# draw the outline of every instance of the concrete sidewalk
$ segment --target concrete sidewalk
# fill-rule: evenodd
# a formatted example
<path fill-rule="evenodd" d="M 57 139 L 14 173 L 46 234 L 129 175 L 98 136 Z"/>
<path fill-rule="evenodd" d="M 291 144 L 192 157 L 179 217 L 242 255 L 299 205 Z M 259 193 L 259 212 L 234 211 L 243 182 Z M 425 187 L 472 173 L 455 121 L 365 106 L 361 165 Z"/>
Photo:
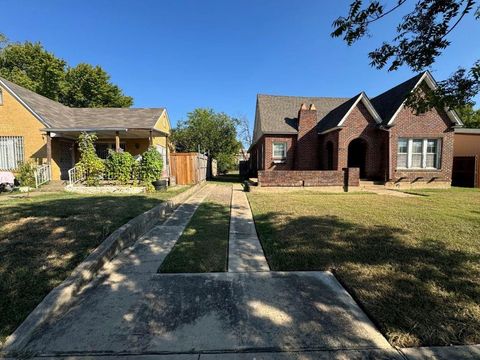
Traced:
<path fill-rule="evenodd" d="M 241 185 L 235 184 L 233 187 L 231 211 L 229 247 L 228 272 L 243 272 L 268 271 L 270 270 L 262 249 L 260 242 L 258 238 L 249 202 Z"/>
<path fill-rule="evenodd" d="M 158 274 L 150 276 L 145 283 L 130 275 L 116 281 L 103 281 L 83 295 L 81 301 L 64 316 L 53 321 L 39 332 L 37 337 L 28 344 L 27 351 L 38 356 L 101 355 L 177 354 L 173 359 L 188 358 L 193 354 L 208 359 L 252 359 L 252 353 L 272 354 L 264 359 L 277 359 L 278 352 L 283 353 L 282 359 L 292 358 L 287 353 L 325 352 L 330 356 L 332 352 L 348 350 L 353 354 L 361 354 L 361 359 L 401 359 L 330 272 L 256 272 L 249 273 L 173 274 Z"/>

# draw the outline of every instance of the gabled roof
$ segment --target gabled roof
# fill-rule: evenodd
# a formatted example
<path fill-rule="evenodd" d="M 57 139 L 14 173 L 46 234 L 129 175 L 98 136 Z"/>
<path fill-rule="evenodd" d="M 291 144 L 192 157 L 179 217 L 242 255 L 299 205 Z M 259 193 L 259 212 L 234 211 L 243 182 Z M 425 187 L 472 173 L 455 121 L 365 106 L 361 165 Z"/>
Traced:
<path fill-rule="evenodd" d="M 367 95 L 363 92 L 351 98 L 308 97 L 263 95 L 257 95 L 257 105 L 254 130 L 253 145 L 265 134 L 298 134 L 298 112 L 302 104 L 314 104 L 317 110 L 318 132 L 323 133 L 341 128 L 345 120 L 357 104 L 361 101 L 379 125 L 392 126 L 397 114 L 403 107 L 407 96 L 424 81 L 433 89 L 437 86 L 429 71 L 417 75 L 370 100 Z M 446 112 L 453 124 L 463 125 L 455 111 L 445 109 Z"/>
<path fill-rule="evenodd" d="M 425 83 L 430 89 L 434 90 L 437 88 L 437 84 L 433 77 L 429 71 L 425 71 L 383 93 L 372 99 L 372 103 L 380 114 L 382 118 L 382 124 L 386 126 L 393 126 L 396 117 L 404 105 L 408 95 L 417 88 L 420 84 Z M 459 126 L 463 126 L 462 122 L 455 110 L 447 109 L 443 109 L 451 121 L 451 122 Z"/>
<path fill-rule="evenodd" d="M 32 91 L 20 86 L 0 77 L 0 84 L 15 97 L 40 121 L 44 124 L 46 128 L 59 129 L 89 129 L 108 128 L 153 129 L 158 119 L 166 109 L 162 108 L 70 108 L 58 102 L 49 99 Z"/>
<path fill-rule="evenodd" d="M 396 86 L 373 98 L 372 98 L 371 102 L 378 112 L 382 119 L 382 123 L 386 125 L 396 112 L 399 108 L 404 102 L 406 98 L 415 87 L 423 75 L 423 72 L 402 83 Z"/>
<path fill-rule="evenodd" d="M 313 97 L 278 96 L 274 95 L 263 95 L 259 94 L 257 97 L 257 112 L 255 122 L 254 143 L 264 134 L 296 134 L 298 130 L 297 118 L 300 107 L 303 103 L 315 105 L 317 112 L 317 119 L 322 119 L 334 109 L 335 109 L 351 99 L 347 98 Z"/>

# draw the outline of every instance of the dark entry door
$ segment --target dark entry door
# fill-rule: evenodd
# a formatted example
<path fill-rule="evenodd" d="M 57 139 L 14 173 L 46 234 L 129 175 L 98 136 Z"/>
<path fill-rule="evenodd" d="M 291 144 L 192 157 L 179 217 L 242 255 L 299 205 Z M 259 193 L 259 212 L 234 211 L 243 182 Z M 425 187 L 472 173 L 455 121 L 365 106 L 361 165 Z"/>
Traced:
<path fill-rule="evenodd" d="M 453 162 L 452 183 L 453 186 L 466 187 L 475 187 L 476 172 L 477 162 L 476 156 L 458 156 L 454 158 Z"/>
<path fill-rule="evenodd" d="M 74 142 L 60 141 L 59 144 L 60 149 L 59 150 L 59 164 L 61 175 L 61 180 L 68 180 L 68 170 L 74 167 L 74 160 L 73 156 L 74 146 Z"/>
<path fill-rule="evenodd" d="M 365 169 L 366 167 L 366 157 L 367 145 L 365 140 L 359 138 L 350 142 L 348 149 L 348 167 L 359 168 L 360 170 L 360 178 L 366 178 L 366 173 Z"/>

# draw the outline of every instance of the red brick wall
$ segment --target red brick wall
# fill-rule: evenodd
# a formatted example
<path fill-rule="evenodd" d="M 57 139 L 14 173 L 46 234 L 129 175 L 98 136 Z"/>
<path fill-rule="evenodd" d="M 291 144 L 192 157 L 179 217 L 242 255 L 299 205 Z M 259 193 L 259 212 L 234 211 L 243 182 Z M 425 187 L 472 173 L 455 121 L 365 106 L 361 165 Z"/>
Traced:
<path fill-rule="evenodd" d="M 317 110 L 301 109 L 298 116 L 298 134 L 295 155 L 295 169 L 300 170 L 316 170 L 320 169 L 319 142 L 319 138 L 317 130 Z M 306 106 L 310 106 L 308 103 Z"/>
<path fill-rule="evenodd" d="M 366 161 L 365 172 L 367 178 L 378 179 L 384 179 L 387 165 L 386 158 L 384 154 L 387 150 L 387 144 L 388 134 L 384 131 L 377 128 L 377 124 L 361 101 L 352 111 L 344 123 L 344 128 L 339 131 L 338 138 L 338 158 L 337 169 L 348 167 L 348 147 L 350 142 L 358 138 L 362 138 L 366 143 Z"/>
<path fill-rule="evenodd" d="M 264 170 L 292 170 L 294 167 L 296 137 L 296 135 L 284 135 L 286 136 L 278 135 L 265 135 L 263 138 L 263 142 L 265 147 L 264 162 L 265 166 Z M 287 155 L 285 163 L 275 163 L 273 157 L 273 142 L 285 142 L 287 145 Z"/>
<path fill-rule="evenodd" d="M 320 159 L 320 169 L 325 170 L 338 170 L 338 148 L 339 132 L 337 129 L 336 131 L 332 131 L 324 135 L 319 135 L 320 149 L 319 153 Z M 330 141 L 333 145 L 333 165 L 332 169 L 328 169 L 328 158 L 327 145 Z"/>
<path fill-rule="evenodd" d="M 259 185 L 267 187 L 270 186 L 286 186 L 291 187 L 314 186 L 344 186 L 348 183 L 348 186 L 359 186 L 359 173 L 358 169 L 350 169 L 323 171 L 303 171 L 299 170 L 283 171 L 258 171 L 258 177 Z"/>
<path fill-rule="evenodd" d="M 394 125 L 390 128 L 391 138 L 390 146 L 391 154 L 391 181 L 397 181 L 404 176 L 406 181 L 412 181 L 419 177 L 423 177 L 422 181 L 431 181 L 434 177 L 439 178 L 437 181 L 444 181 L 451 182 L 453 159 L 454 131 L 450 128 L 452 124 L 445 112 L 434 109 L 423 115 L 416 115 L 408 108 L 403 108 L 399 113 L 394 121 Z M 399 138 L 434 138 L 441 139 L 441 165 L 439 170 L 397 170 L 397 151 Z"/>

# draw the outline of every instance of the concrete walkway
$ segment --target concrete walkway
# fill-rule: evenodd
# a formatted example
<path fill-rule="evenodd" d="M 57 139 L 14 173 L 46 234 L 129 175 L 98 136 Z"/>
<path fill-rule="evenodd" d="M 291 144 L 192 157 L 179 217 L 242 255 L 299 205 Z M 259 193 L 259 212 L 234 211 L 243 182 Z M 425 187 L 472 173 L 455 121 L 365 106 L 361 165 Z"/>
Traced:
<path fill-rule="evenodd" d="M 157 269 L 180 236 L 200 204 L 215 189 L 215 185 L 207 185 L 181 205 L 167 220 L 160 224 L 110 262 L 90 285 L 85 288 L 68 311 L 51 319 L 40 328 L 24 348 L 25 355 L 46 358 L 93 359 L 98 358 L 167 359 L 171 360 L 188 359 L 274 360 L 280 359 L 402 359 L 398 352 L 392 348 L 350 296 L 330 272 L 270 272 L 257 236 L 247 198 L 238 185 L 233 190 L 229 272 L 200 274 L 158 274 Z"/>
<path fill-rule="evenodd" d="M 247 197 L 240 184 L 233 185 L 230 226 L 229 247 L 228 272 L 245 272 L 268 271 L 270 270 L 257 235 L 253 217 Z"/>
<path fill-rule="evenodd" d="M 176 274 L 155 274 L 145 282 L 131 275 L 119 281 L 103 281 L 83 295 L 81 301 L 62 317 L 55 320 L 38 332 L 38 336 L 28 344 L 27 350 L 36 356 L 99 355 L 170 355 L 174 359 L 201 357 L 208 359 L 253 359 L 252 354 L 271 353 L 265 359 L 289 359 L 295 353 L 318 352 L 316 358 L 330 359 L 331 353 L 340 352 L 355 354 L 357 359 L 401 359 L 330 272 L 302 272 L 290 273 L 268 272 L 244 273 Z M 298 357 L 305 360 L 311 357 Z"/>

